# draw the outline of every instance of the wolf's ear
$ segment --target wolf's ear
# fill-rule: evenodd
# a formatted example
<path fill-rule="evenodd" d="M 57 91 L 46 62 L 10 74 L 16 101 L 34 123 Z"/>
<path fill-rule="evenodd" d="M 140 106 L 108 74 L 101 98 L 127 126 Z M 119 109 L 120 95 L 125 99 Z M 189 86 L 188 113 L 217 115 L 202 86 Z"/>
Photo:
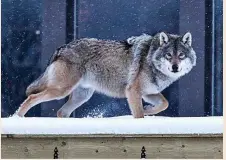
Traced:
<path fill-rule="evenodd" d="M 182 38 L 182 40 L 184 44 L 188 44 L 190 47 L 192 43 L 192 36 L 190 32 L 187 32 Z"/>
<path fill-rule="evenodd" d="M 162 32 L 161 32 L 159 36 L 160 40 L 160 46 L 162 46 L 164 44 L 168 43 L 169 39 L 166 33 Z"/>

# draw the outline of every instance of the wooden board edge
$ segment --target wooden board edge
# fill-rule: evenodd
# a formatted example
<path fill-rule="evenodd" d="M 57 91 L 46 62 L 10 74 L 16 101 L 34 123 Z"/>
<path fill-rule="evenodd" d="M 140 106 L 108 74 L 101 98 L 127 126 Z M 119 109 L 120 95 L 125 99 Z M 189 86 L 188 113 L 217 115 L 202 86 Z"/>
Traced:
<path fill-rule="evenodd" d="M 136 138 L 143 137 L 223 137 L 223 134 L 73 134 L 75 135 L 70 134 L 66 135 L 68 134 L 61 135 L 57 134 L 1 134 L 1 137 L 4 138 L 74 138 L 91 137 L 107 137 L 111 138 L 118 137 L 138 137 Z"/>

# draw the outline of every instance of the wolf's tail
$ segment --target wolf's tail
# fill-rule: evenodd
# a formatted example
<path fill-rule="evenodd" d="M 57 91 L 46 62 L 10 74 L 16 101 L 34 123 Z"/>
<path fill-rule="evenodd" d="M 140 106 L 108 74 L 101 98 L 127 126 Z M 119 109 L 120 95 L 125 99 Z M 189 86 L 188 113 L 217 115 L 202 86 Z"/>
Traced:
<path fill-rule="evenodd" d="M 26 95 L 28 96 L 32 94 L 36 94 L 44 90 L 46 85 L 46 81 L 45 78 L 46 80 L 45 76 L 46 77 L 43 73 L 42 75 L 28 86 L 26 90 Z"/>

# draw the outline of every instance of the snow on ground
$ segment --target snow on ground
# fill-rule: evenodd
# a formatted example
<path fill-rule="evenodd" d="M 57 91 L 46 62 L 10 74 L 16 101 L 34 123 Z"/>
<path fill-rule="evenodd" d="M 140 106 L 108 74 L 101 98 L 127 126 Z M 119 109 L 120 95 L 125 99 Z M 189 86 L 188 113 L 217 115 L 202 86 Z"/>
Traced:
<path fill-rule="evenodd" d="M 223 117 L 173 117 L 147 116 L 142 119 L 135 119 L 131 116 L 121 116 L 123 117 L 105 118 L 35 118 L 23 118 L 15 117 L 5 118 L 1 118 L 2 134 L 214 134 L 223 133 Z"/>

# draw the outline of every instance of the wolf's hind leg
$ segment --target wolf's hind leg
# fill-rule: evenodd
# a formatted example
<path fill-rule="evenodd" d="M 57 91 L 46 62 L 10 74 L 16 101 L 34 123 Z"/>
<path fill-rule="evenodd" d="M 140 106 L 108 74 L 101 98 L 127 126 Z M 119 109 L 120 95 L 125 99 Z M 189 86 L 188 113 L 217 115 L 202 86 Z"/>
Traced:
<path fill-rule="evenodd" d="M 143 97 L 144 101 L 153 105 L 155 106 L 153 108 L 151 105 L 145 106 L 144 113 L 146 115 L 153 115 L 161 112 L 167 109 L 169 104 L 168 103 L 168 102 L 164 96 L 160 93 L 159 94 L 145 95 Z"/>
<path fill-rule="evenodd" d="M 94 90 L 92 89 L 87 88 L 83 88 L 79 86 L 70 94 L 68 101 L 59 109 L 57 113 L 57 117 L 69 117 L 72 112 L 77 108 L 79 107 L 86 102 L 91 98 L 94 92 Z"/>
<path fill-rule="evenodd" d="M 29 92 L 31 93 L 28 97 L 21 105 L 18 110 L 15 114 L 16 114 L 21 117 L 25 115 L 29 109 L 30 109 L 34 106 L 40 103 L 52 100 L 61 99 L 65 97 L 71 93 L 73 89 L 79 81 L 81 77 L 81 76 L 77 70 L 76 72 L 76 66 L 67 63 L 63 61 L 56 61 L 49 66 L 45 72 L 46 76 L 43 76 L 44 79 L 40 79 L 45 85 L 42 84 L 44 87 L 40 90 L 37 89 L 41 86 L 38 85 L 34 87 L 35 92 Z"/>
<path fill-rule="evenodd" d="M 60 99 L 66 96 L 69 92 L 69 89 L 68 91 L 64 90 L 63 92 L 63 90 L 51 89 L 47 89 L 41 92 L 36 94 L 32 94 L 29 96 L 28 97 L 21 105 L 16 113 L 19 116 L 23 117 L 28 111 L 30 109 L 34 106 L 40 103 L 56 99 Z"/>

